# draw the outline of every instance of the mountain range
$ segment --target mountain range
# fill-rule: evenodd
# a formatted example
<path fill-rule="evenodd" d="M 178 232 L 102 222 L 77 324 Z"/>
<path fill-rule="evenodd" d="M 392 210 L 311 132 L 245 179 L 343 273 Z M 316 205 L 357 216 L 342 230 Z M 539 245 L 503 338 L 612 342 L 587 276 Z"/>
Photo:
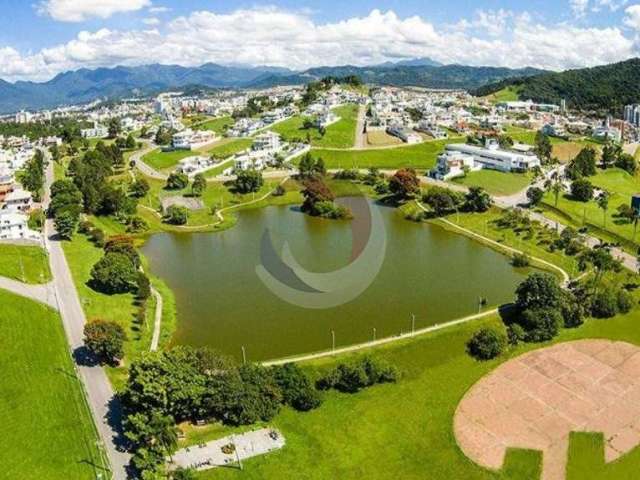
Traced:
<path fill-rule="evenodd" d="M 495 94 L 506 89 L 516 92 L 520 99 L 539 102 L 559 104 L 561 99 L 565 99 L 569 107 L 584 110 L 589 110 L 621 114 L 624 105 L 640 103 L 640 57 L 620 62 L 596 67 L 569 70 L 562 72 L 546 72 L 536 75 L 517 78 L 510 78 L 478 88 L 473 93 L 479 96 Z"/>
<path fill-rule="evenodd" d="M 118 66 L 113 68 L 81 69 L 62 73 L 45 82 L 18 81 L 14 84 L 0 79 L 0 113 L 51 108 L 63 105 L 86 103 L 98 99 L 110 100 L 135 96 L 147 96 L 174 89 L 213 88 L 262 88 L 280 85 L 299 85 L 328 76 L 358 75 L 365 83 L 381 85 L 416 86 L 432 88 L 449 88 L 472 89 L 488 84 L 515 77 L 519 78 L 539 74 L 544 71 L 531 68 L 517 69 L 490 67 L 475 67 L 456 65 L 442 65 L 428 58 L 423 58 L 365 67 L 349 66 L 312 68 L 301 72 L 275 67 L 259 67 L 225 66 L 209 63 L 196 67 L 156 64 L 132 67 Z"/>

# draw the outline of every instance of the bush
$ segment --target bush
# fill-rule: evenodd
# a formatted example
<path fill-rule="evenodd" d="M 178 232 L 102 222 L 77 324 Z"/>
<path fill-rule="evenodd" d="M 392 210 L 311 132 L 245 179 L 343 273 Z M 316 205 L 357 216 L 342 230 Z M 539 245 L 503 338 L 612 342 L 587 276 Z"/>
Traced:
<path fill-rule="evenodd" d="M 121 325 L 112 321 L 108 321 L 97 319 L 89 322 L 84 326 L 84 339 L 86 347 L 96 356 L 101 360 L 110 363 L 117 363 L 124 355 L 124 342 L 126 338 L 125 332 Z"/>
<path fill-rule="evenodd" d="M 551 308 L 539 308 L 524 310 L 521 314 L 519 323 L 526 333 L 525 340 L 529 342 L 538 342 L 549 341 L 558 334 L 560 327 L 563 323 L 563 319 L 559 310 Z"/>
<path fill-rule="evenodd" d="M 99 228 L 93 228 L 89 233 L 89 238 L 96 246 L 100 248 L 104 247 L 105 243 L 105 235 L 103 231 Z"/>
<path fill-rule="evenodd" d="M 188 176 L 186 174 L 179 172 L 173 172 L 168 176 L 166 184 L 166 189 L 176 190 L 180 190 L 184 189 L 188 186 L 189 182 Z"/>
<path fill-rule="evenodd" d="M 110 294 L 126 293 L 134 291 L 138 287 L 136 282 L 138 272 L 130 258 L 126 254 L 115 252 L 108 252 L 92 268 L 90 276 L 90 284 L 94 289 L 103 293 Z"/>
<path fill-rule="evenodd" d="M 609 318 L 615 316 L 618 310 L 618 298 L 616 292 L 610 289 L 605 289 L 596 293 L 593 297 L 591 305 L 591 313 L 594 318 Z"/>
<path fill-rule="evenodd" d="M 530 258 L 528 254 L 524 253 L 515 253 L 512 258 L 512 265 L 517 268 L 522 268 L 530 266 Z"/>
<path fill-rule="evenodd" d="M 592 199 L 594 193 L 594 189 L 592 184 L 586 179 L 580 178 L 581 179 L 574 180 L 571 185 L 571 195 L 575 200 L 583 202 L 587 202 Z"/>
<path fill-rule="evenodd" d="M 546 308 L 559 308 L 562 301 L 562 291 L 556 278 L 548 274 L 536 272 L 530 275 L 517 287 L 516 294 L 517 298 L 516 303 L 521 310 Z"/>
<path fill-rule="evenodd" d="M 168 207 L 163 220 L 167 223 L 174 225 L 185 225 L 188 221 L 189 212 L 186 207 L 176 205 L 172 205 Z"/>
<path fill-rule="evenodd" d="M 617 294 L 617 306 L 620 313 L 628 313 L 632 309 L 633 305 L 633 296 L 626 290 L 620 289 Z"/>
<path fill-rule="evenodd" d="M 357 361 L 349 363 L 342 363 L 319 379 L 316 384 L 319 389 L 325 390 L 333 388 L 342 392 L 349 393 L 354 393 L 363 388 L 371 386 L 375 384 L 397 382 L 397 372 L 394 367 L 380 360 L 376 360 L 369 357 L 365 357 Z"/>
<path fill-rule="evenodd" d="M 526 339 L 526 333 L 522 327 L 518 324 L 514 323 L 507 327 L 507 335 L 509 344 L 515 346 Z"/>
<path fill-rule="evenodd" d="M 88 235 L 95 227 L 93 223 L 89 221 L 84 220 L 84 221 L 79 222 L 78 228 L 78 232 L 85 235 Z"/>
<path fill-rule="evenodd" d="M 578 301 L 572 293 L 565 292 L 565 300 L 562 305 L 561 312 L 564 322 L 564 328 L 574 328 L 583 324 L 586 309 L 584 304 Z"/>
<path fill-rule="evenodd" d="M 308 411 L 318 407 L 321 403 L 320 395 L 314 387 L 309 378 L 297 364 L 289 363 L 282 366 L 273 367 L 274 378 L 282 393 L 283 402 L 288 405 L 299 411 Z"/>
<path fill-rule="evenodd" d="M 532 206 L 534 206 L 538 205 L 543 198 L 544 196 L 544 191 L 541 189 L 537 187 L 530 187 L 526 192 L 526 194 L 527 198 Z"/>
<path fill-rule="evenodd" d="M 490 328 L 482 328 L 473 334 L 473 335 L 467 343 L 467 352 L 473 357 L 479 360 L 490 360 L 502 354 L 505 349 L 507 342 L 507 338 L 505 334 Z"/>
<path fill-rule="evenodd" d="M 136 279 L 137 287 L 137 295 L 139 299 L 144 300 L 148 299 L 151 294 L 151 286 L 149 278 L 142 272 L 138 272 L 137 281 Z"/>

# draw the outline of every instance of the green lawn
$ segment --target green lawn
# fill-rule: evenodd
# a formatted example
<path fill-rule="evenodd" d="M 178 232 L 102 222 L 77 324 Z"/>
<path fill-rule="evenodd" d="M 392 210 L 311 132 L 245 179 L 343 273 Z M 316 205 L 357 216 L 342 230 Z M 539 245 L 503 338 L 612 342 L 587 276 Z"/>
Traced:
<path fill-rule="evenodd" d="M 51 280 L 51 276 L 47 254 L 42 247 L 6 244 L 0 244 L 0 275 L 26 283 L 34 284 L 39 283 L 45 283 Z"/>
<path fill-rule="evenodd" d="M 228 138 L 230 139 L 225 139 L 209 148 L 205 150 L 208 155 L 223 159 L 231 156 L 250 147 L 254 141 L 250 138 Z"/>
<path fill-rule="evenodd" d="M 327 127 L 325 135 L 321 136 L 317 128 L 304 129 L 303 125 L 307 117 L 298 115 L 270 127 L 271 130 L 281 135 L 284 140 L 291 141 L 295 139 L 306 140 L 308 132 L 311 139 L 312 146 L 330 148 L 348 148 L 353 147 L 355 140 L 355 132 L 357 121 L 357 117 L 359 106 L 350 104 L 332 110 L 342 119 L 337 122 Z"/>
<path fill-rule="evenodd" d="M 508 86 L 488 96 L 488 97 L 492 102 L 497 103 L 512 101 L 517 101 L 519 98 L 519 91 L 518 87 L 512 86 Z"/>
<path fill-rule="evenodd" d="M 430 141 L 419 144 L 392 148 L 341 151 L 337 150 L 319 149 L 314 148 L 311 153 L 315 158 L 322 157 L 328 168 L 336 169 L 353 168 L 365 168 L 396 169 L 406 167 L 418 169 L 421 173 L 432 168 L 435 164 L 438 155 L 444 151 L 444 146 L 449 143 L 459 143 L 465 140 L 461 137 L 446 140 Z"/>
<path fill-rule="evenodd" d="M 478 186 L 482 187 L 493 195 L 502 196 L 512 195 L 524 189 L 529 185 L 531 178 L 530 174 L 518 173 L 506 173 L 494 170 L 485 169 L 469 173 L 464 177 L 459 177 L 452 180 L 456 183 L 468 186 Z"/>
<path fill-rule="evenodd" d="M 173 168 L 183 159 L 197 154 L 198 153 L 188 150 L 181 150 L 164 152 L 158 148 L 144 155 L 142 160 L 150 166 L 157 170 L 164 170 Z"/>
<path fill-rule="evenodd" d="M 578 227 L 586 225 L 590 228 L 592 234 L 611 242 L 622 241 L 623 246 L 634 253 L 636 252 L 640 236 L 633 241 L 633 224 L 625 222 L 615 216 L 617 207 L 622 204 L 630 204 L 631 195 L 636 193 L 640 190 L 637 178 L 620 169 L 613 168 L 606 170 L 599 170 L 597 174 L 589 179 L 596 187 L 605 189 L 611 194 L 608 209 L 606 213 L 606 227 L 604 211 L 598 207 L 595 199 L 586 203 L 575 201 L 568 195 L 561 194 L 556 209 L 555 196 L 552 192 L 545 195 L 542 207 L 549 216 Z"/>
<path fill-rule="evenodd" d="M 214 132 L 220 135 L 225 131 L 227 127 L 233 126 L 234 120 L 229 116 L 224 116 L 205 121 L 197 124 L 193 127 L 197 130 L 209 130 Z"/>
<path fill-rule="evenodd" d="M 42 305 L 0 290 L 0 302 L 2 313 L 0 317 L 0 333 L 3 340 L 0 352 L 0 364 L 2 368 L 2 379 L 0 383 L 0 423 L 2 427 L 0 438 L 0 463 L 2 470 L 0 477 L 8 479 L 58 480 L 79 479 L 95 479 L 102 463 L 96 445 L 97 438 L 88 409 L 84 401 L 79 381 L 74 370 L 60 318 L 55 312 Z M 103 471 L 103 478 L 109 476 Z"/>

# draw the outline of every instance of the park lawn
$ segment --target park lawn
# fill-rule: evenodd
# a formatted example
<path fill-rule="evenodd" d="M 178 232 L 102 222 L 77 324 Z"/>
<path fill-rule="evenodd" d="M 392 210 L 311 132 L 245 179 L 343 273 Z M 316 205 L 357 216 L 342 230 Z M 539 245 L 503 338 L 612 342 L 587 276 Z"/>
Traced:
<path fill-rule="evenodd" d="M 483 169 L 478 171 L 470 172 L 465 176 L 453 179 L 453 182 L 467 186 L 478 186 L 483 188 L 493 195 L 500 196 L 508 196 L 519 192 L 527 187 L 531 180 L 531 175 L 526 173 L 508 173 L 487 169 Z"/>
<path fill-rule="evenodd" d="M 56 312 L 40 304 L 0 290 L 0 304 L 2 308 L 0 327 L 3 345 L 0 351 L 0 363 L 2 367 L 2 379 L 0 383 L 0 421 L 3 433 L 0 437 L 0 464 L 2 468 L 1 478 L 14 479 L 62 480 L 96 478 L 101 471 L 105 479 L 108 475 L 99 468 L 102 464 L 96 444 L 97 437 L 73 364 L 60 318 Z"/>
<path fill-rule="evenodd" d="M 51 273 L 49 267 L 48 256 L 45 250 L 39 246 L 4 244 L 0 244 L 0 275 L 12 279 L 31 284 L 46 283 L 52 279 Z"/>
<path fill-rule="evenodd" d="M 355 141 L 357 118 L 359 106 L 354 104 L 350 104 L 333 109 L 334 113 L 340 117 L 339 121 L 327 127 L 325 135 L 317 139 L 312 139 L 312 146 L 328 148 L 350 148 L 354 146 Z"/>
<path fill-rule="evenodd" d="M 311 120 L 311 117 L 300 115 L 296 115 L 271 126 L 268 129 L 279 134 L 284 141 L 292 142 L 293 141 L 305 141 L 308 134 L 312 141 L 321 138 L 317 128 L 304 129 L 304 124 L 305 120 Z"/>
<path fill-rule="evenodd" d="M 163 152 L 160 148 L 158 148 L 144 155 L 141 159 L 148 165 L 157 170 L 166 170 L 175 167 L 180 160 L 197 154 L 198 153 L 188 150 L 180 150 Z"/>
<path fill-rule="evenodd" d="M 209 130 L 214 132 L 220 135 L 229 127 L 233 126 L 234 120 L 229 116 L 223 116 L 197 123 L 194 127 L 197 130 Z"/>
<path fill-rule="evenodd" d="M 610 193 L 609 204 L 606 214 L 606 227 L 604 211 L 598 207 L 595 199 L 585 203 L 574 200 L 567 194 L 559 196 L 557 208 L 555 204 L 555 195 L 550 192 L 545 195 L 541 206 L 550 217 L 577 227 L 587 226 L 592 234 L 609 242 L 616 242 L 620 241 L 625 249 L 635 254 L 638 246 L 638 238 L 634 239 L 634 227 L 632 223 L 627 223 L 616 217 L 618 205 L 630 204 L 631 195 L 638 192 L 638 179 L 624 171 L 616 168 L 605 170 L 598 170 L 597 175 L 588 178 L 596 187 L 604 189 Z"/>
<path fill-rule="evenodd" d="M 486 97 L 490 101 L 494 103 L 498 103 L 512 101 L 517 101 L 519 98 L 520 89 L 515 86 L 508 86 Z"/>
<path fill-rule="evenodd" d="M 222 160 L 219 164 L 203 173 L 206 178 L 210 178 L 215 177 L 221 174 L 225 170 L 230 167 L 233 167 L 234 163 L 232 160 Z"/>
<path fill-rule="evenodd" d="M 450 139 L 426 142 L 420 144 L 387 148 L 360 150 L 346 150 L 312 149 L 311 153 L 314 158 L 322 158 L 327 168 L 333 169 L 364 168 L 394 169 L 403 168 L 413 168 L 421 171 L 417 172 L 422 174 L 434 166 L 438 155 L 444 151 L 444 146 L 449 143 L 459 143 L 464 142 L 463 136 Z"/>
<path fill-rule="evenodd" d="M 249 148 L 254 141 L 250 138 L 226 138 L 201 150 L 209 156 L 214 156 L 217 158 L 224 159 Z"/>

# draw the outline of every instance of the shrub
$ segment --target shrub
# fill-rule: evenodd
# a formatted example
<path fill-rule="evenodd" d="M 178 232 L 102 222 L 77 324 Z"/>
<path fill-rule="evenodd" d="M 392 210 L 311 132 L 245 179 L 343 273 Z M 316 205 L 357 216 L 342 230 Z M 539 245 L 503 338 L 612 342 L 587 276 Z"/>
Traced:
<path fill-rule="evenodd" d="M 536 272 L 530 275 L 517 287 L 516 294 L 517 298 L 516 303 L 521 310 L 545 308 L 559 308 L 562 300 L 562 291 L 556 278 L 548 274 Z"/>
<path fill-rule="evenodd" d="M 84 220 L 84 221 L 79 222 L 78 228 L 78 232 L 82 234 L 88 235 L 95 227 L 93 223 L 89 221 Z"/>
<path fill-rule="evenodd" d="M 137 287 L 137 295 L 139 299 L 144 300 L 148 299 L 151 294 L 151 287 L 149 279 L 143 272 L 138 272 L 136 281 Z"/>
<path fill-rule="evenodd" d="M 99 228 L 93 228 L 89 233 L 89 238 L 96 246 L 101 248 L 104 247 L 105 243 L 105 235 L 103 231 Z"/>
<path fill-rule="evenodd" d="M 470 355 L 479 360 L 487 360 L 492 359 L 502 354 L 507 344 L 507 338 L 505 334 L 490 328 L 482 328 L 473 334 L 469 341 L 467 343 L 467 351 Z"/>
<path fill-rule="evenodd" d="M 571 193 L 572 197 L 579 201 L 583 202 L 587 202 L 592 199 L 594 191 L 593 185 L 586 179 L 580 178 L 581 179 L 574 180 L 571 185 Z"/>
<path fill-rule="evenodd" d="M 507 327 L 507 335 L 509 344 L 514 346 L 521 342 L 525 340 L 526 336 L 526 333 L 522 327 L 518 324 L 514 323 Z"/>
<path fill-rule="evenodd" d="M 527 198 L 532 206 L 534 206 L 538 205 L 544 196 L 544 191 L 541 189 L 537 187 L 530 187 L 526 192 L 526 194 Z"/>
<path fill-rule="evenodd" d="M 85 345 L 91 352 L 101 360 L 110 363 L 116 362 L 124 356 L 123 346 L 126 339 L 126 335 L 122 326 L 115 322 L 96 319 L 87 323 L 84 328 Z"/>
<path fill-rule="evenodd" d="M 167 223 L 174 225 L 185 225 L 188 221 L 189 212 L 186 207 L 176 205 L 172 205 L 168 207 L 163 220 Z"/>
<path fill-rule="evenodd" d="M 274 378 L 282 393 L 283 402 L 297 410 L 302 411 L 307 411 L 318 407 L 321 403 L 321 399 L 319 394 L 308 377 L 298 365 L 291 363 L 281 366 L 273 367 Z"/>
<path fill-rule="evenodd" d="M 134 291 L 137 287 L 136 282 L 138 273 L 131 259 L 126 254 L 115 252 L 108 252 L 92 268 L 90 276 L 90 284 L 94 289 L 103 293 L 111 294 L 124 293 Z"/>
<path fill-rule="evenodd" d="M 562 305 L 561 310 L 565 328 L 576 328 L 584 323 L 585 310 L 586 312 L 585 306 L 582 302 L 578 302 L 574 295 L 568 292 L 565 292 L 565 300 Z"/>
<path fill-rule="evenodd" d="M 179 172 L 173 172 L 168 176 L 166 184 L 166 189 L 177 190 L 181 190 L 187 187 L 189 183 L 189 180 L 187 175 L 183 173 Z"/>
<path fill-rule="evenodd" d="M 618 310 L 618 300 L 616 292 L 610 289 L 605 289 L 596 293 L 593 297 L 591 305 L 591 313 L 594 318 L 609 318 L 615 316 Z"/>
<path fill-rule="evenodd" d="M 365 357 L 357 361 L 349 363 L 342 363 L 319 379 L 316 385 L 320 389 L 324 390 L 333 388 L 342 392 L 349 393 L 354 393 L 363 388 L 382 383 L 388 383 L 397 381 L 397 372 L 395 368 L 385 362 L 367 357 Z"/>
<path fill-rule="evenodd" d="M 617 294 L 617 306 L 620 313 L 628 313 L 632 309 L 633 305 L 633 296 L 626 290 L 620 289 Z"/>
<path fill-rule="evenodd" d="M 530 266 L 530 258 L 528 254 L 524 253 L 515 253 L 512 258 L 512 265 L 517 268 L 522 268 Z"/>
<path fill-rule="evenodd" d="M 519 323 L 526 332 L 525 340 L 529 342 L 541 342 L 550 340 L 558 334 L 560 327 L 563 323 L 563 319 L 559 310 L 551 308 L 538 308 L 536 309 L 529 309 L 522 312 Z"/>

